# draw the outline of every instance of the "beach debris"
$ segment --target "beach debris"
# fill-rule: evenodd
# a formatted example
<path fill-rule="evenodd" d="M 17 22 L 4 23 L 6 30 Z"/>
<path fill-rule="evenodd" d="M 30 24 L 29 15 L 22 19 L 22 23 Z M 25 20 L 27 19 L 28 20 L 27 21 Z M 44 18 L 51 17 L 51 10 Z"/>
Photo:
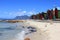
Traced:
<path fill-rule="evenodd" d="M 29 29 L 37 29 L 34 27 L 28 26 L 30 27 L 26 27 Z"/>
<path fill-rule="evenodd" d="M 26 37 L 28 38 L 23 39 L 26 40 L 30 40 L 30 38 Z"/>
<path fill-rule="evenodd" d="M 38 30 L 34 27 L 29 26 L 29 27 L 26 28 L 26 32 L 25 35 L 28 35 L 29 34 L 37 31 Z"/>
<path fill-rule="evenodd" d="M 30 27 L 26 27 L 29 29 L 30 33 L 35 32 L 37 31 L 35 27 L 34 27 L 28 26 Z"/>

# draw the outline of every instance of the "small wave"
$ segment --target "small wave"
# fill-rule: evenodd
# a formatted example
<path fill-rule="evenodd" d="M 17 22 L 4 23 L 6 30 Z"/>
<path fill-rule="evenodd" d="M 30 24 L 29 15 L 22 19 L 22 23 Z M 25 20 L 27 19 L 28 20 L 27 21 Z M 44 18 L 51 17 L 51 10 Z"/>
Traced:
<path fill-rule="evenodd" d="M 0 35 L 1 37 L 3 33 L 0 33 Z"/>
<path fill-rule="evenodd" d="M 0 31 L 10 30 L 14 30 L 16 28 L 0 28 Z"/>

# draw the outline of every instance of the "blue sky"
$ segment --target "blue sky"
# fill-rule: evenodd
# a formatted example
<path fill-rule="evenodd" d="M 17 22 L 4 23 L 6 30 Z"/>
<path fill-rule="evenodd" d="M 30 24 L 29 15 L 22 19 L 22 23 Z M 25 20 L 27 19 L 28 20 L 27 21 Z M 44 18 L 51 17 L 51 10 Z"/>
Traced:
<path fill-rule="evenodd" d="M 56 6 L 60 9 L 60 2 L 59 4 L 60 0 L 0 0 L 0 18 L 14 18 L 16 16 L 27 15 L 31 16 L 29 15 L 36 14 L 43 11 L 44 12 L 45 12 L 49 9 L 55 8 L 53 7 Z"/>

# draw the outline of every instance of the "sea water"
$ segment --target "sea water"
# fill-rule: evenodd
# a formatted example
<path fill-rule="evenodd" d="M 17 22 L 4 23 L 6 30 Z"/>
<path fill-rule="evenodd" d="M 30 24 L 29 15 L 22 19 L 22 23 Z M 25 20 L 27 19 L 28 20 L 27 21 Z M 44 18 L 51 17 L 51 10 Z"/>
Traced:
<path fill-rule="evenodd" d="M 22 26 L 25 24 L 21 23 L 12 23 L 4 22 L 0 22 L 0 40 L 24 40 L 25 31 L 22 29 Z"/>

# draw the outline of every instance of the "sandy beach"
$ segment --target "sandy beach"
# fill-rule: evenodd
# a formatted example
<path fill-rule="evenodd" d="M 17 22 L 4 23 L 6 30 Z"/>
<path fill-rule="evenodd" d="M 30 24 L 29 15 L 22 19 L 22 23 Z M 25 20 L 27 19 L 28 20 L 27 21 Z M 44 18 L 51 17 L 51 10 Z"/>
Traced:
<path fill-rule="evenodd" d="M 56 22 L 58 23 L 52 21 L 46 22 L 39 22 L 31 20 L 29 21 L 28 19 L 25 24 L 28 26 L 29 25 L 36 28 L 37 30 L 37 32 L 32 33 L 25 36 L 25 38 L 28 37 L 32 40 L 60 40 L 60 26 L 59 28 L 60 24 L 60 23 Z"/>
<path fill-rule="evenodd" d="M 44 20 L 45 21 L 39 20 L 24 20 L 24 22 L 14 23 L 3 23 L 5 22 L 1 23 L 0 22 L 1 26 L 0 24 L 1 27 L 0 28 L 0 39 L 2 40 L 24 40 L 26 38 L 30 38 L 30 40 L 60 40 L 60 29 L 59 25 L 60 27 L 60 22 L 58 21 L 46 20 L 48 21 Z M 36 30 L 35 32 L 31 32 L 30 34 L 31 29 L 29 32 L 28 29 L 29 31 L 28 27 L 34 27 L 35 29 L 33 30 L 37 29 Z M 1 29 L 2 28 L 7 28 L 7 29 Z M 12 29 L 10 29 L 8 28 L 12 27 Z M 24 34 L 27 33 L 29 34 Z M 6 26 L 7 27 L 5 27 L 5 26 Z M 3 38 L 4 39 L 2 39 L 2 38 Z"/>

